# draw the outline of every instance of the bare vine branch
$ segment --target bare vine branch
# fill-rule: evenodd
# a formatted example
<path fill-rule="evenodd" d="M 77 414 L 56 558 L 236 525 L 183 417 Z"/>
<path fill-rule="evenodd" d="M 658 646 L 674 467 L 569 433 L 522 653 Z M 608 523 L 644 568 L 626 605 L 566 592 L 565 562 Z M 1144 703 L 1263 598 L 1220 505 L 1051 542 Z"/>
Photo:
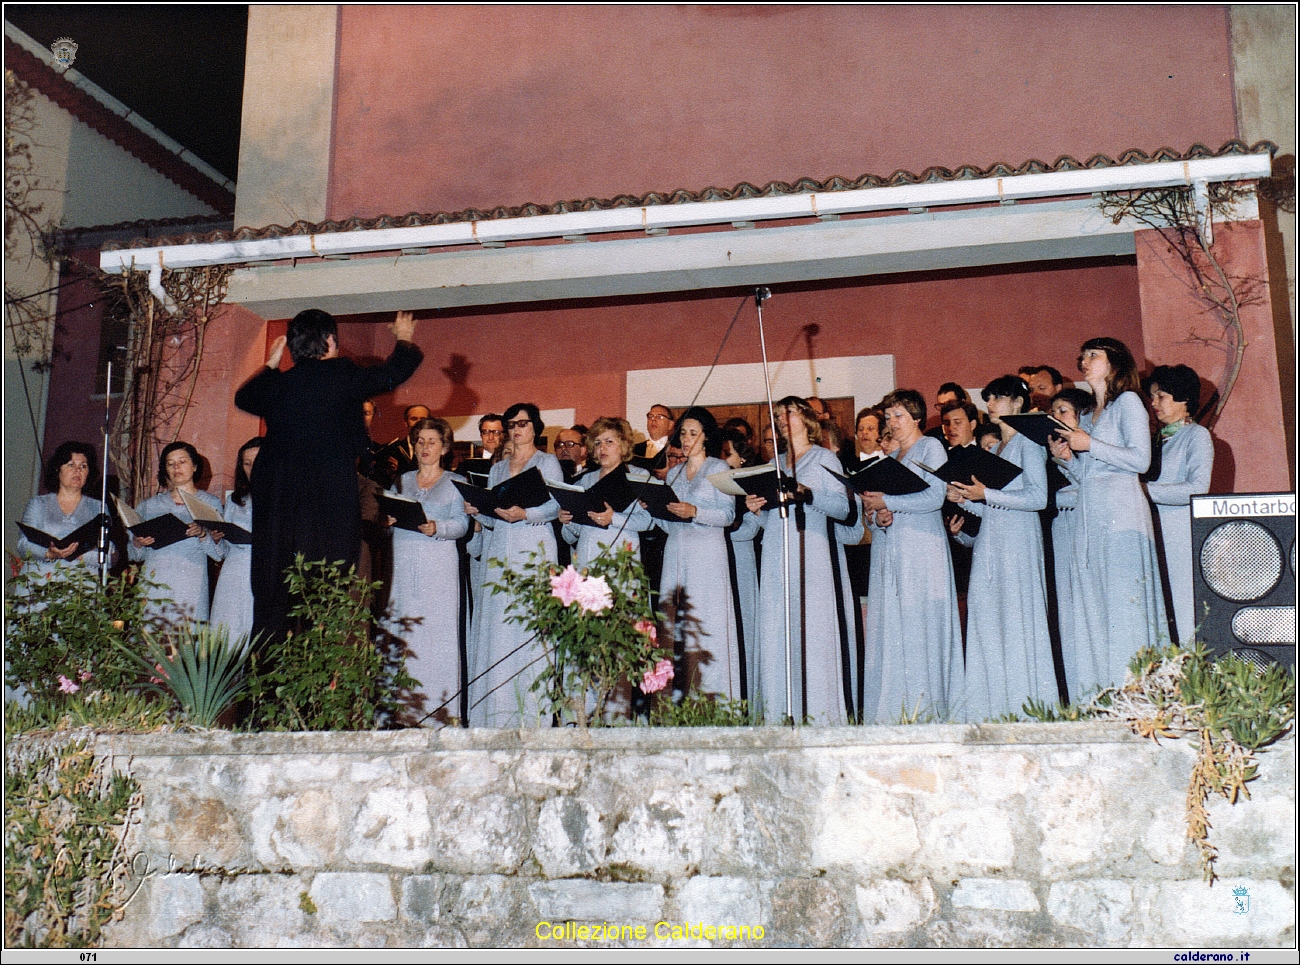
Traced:
<path fill-rule="evenodd" d="M 1117 225 L 1127 217 L 1157 231 L 1166 244 L 1186 268 L 1185 282 L 1190 295 L 1200 303 L 1203 313 L 1213 320 L 1215 330 L 1209 336 L 1190 329 L 1187 341 L 1224 351 L 1226 365 L 1215 395 L 1213 411 L 1199 418 L 1207 427 L 1212 427 L 1223 411 L 1239 377 L 1248 343 L 1242 321 L 1241 309 L 1264 302 L 1265 279 L 1231 273 L 1217 255 L 1201 226 L 1211 227 L 1215 214 L 1222 216 L 1251 195 L 1253 188 L 1230 183 L 1217 183 L 1209 186 L 1208 209 L 1203 215 L 1196 210 L 1193 187 L 1184 186 L 1102 194 L 1100 210 Z"/>
<path fill-rule="evenodd" d="M 223 265 L 163 272 L 162 284 L 173 306 L 165 307 L 149 289 L 147 272 L 132 270 L 115 275 L 101 274 L 101 283 L 110 299 L 106 310 L 117 313 L 129 322 L 122 404 L 110 433 L 110 456 L 120 475 L 124 491 L 136 500 L 152 492 L 157 458 L 162 448 L 179 438 L 193 400 L 201 367 L 207 325 L 224 298 L 231 269 Z"/>

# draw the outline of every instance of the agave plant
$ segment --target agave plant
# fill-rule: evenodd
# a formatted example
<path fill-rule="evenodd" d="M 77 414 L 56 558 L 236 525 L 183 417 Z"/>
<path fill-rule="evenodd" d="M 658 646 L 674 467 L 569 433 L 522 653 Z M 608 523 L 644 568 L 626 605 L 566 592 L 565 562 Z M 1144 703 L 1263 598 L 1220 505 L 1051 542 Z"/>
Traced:
<path fill-rule="evenodd" d="M 165 647 L 148 631 L 144 635 L 148 656 L 132 655 L 150 677 L 146 689 L 173 696 L 180 706 L 185 719 L 196 727 L 212 728 L 218 719 L 242 694 L 247 684 L 245 672 L 249 645 L 243 636 L 232 644 L 225 626 L 194 625 L 186 624 L 173 632 Z"/>

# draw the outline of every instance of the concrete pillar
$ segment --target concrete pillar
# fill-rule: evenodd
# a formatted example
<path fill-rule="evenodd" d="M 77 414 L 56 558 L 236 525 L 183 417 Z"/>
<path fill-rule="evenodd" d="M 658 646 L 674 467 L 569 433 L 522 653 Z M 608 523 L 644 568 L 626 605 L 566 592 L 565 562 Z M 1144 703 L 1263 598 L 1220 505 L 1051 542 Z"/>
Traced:
<path fill-rule="evenodd" d="M 235 225 L 258 228 L 273 224 L 290 225 L 299 219 L 314 223 L 325 220 L 328 204 L 333 123 L 338 12 L 336 5 L 278 6 L 250 6 L 242 113 Z"/>
<path fill-rule="evenodd" d="M 1274 161 L 1275 179 L 1291 181 L 1291 211 L 1260 200 L 1260 215 L 1263 222 L 1272 294 L 1273 320 L 1284 399 L 1295 398 L 1296 295 L 1296 255 L 1297 217 L 1294 205 L 1294 186 L 1297 147 L 1296 130 L 1297 10 L 1293 4 L 1247 4 L 1230 6 L 1234 93 L 1239 137 L 1249 143 L 1270 139 L 1280 147 Z M 1295 479 L 1296 412 L 1293 404 L 1284 406 L 1292 487 Z"/>
<path fill-rule="evenodd" d="M 1213 252 L 1231 278 L 1244 279 L 1235 285 L 1239 295 L 1250 292 L 1241 312 L 1247 343 L 1240 375 L 1214 430 L 1217 450 L 1212 492 L 1288 491 L 1295 485 L 1288 469 L 1288 448 L 1270 296 L 1263 225 L 1257 220 L 1215 225 Z M 1150 365 L 1187 363 L 1203 377 L 1218 386 L 1232 360 L 1231 344 L 1212 340 L 1223 335 L 1221 326 L 1194 291 L 1188 269 L 1159 232 L 1150 230 L 1135 233 L 1144 354 Z"/>

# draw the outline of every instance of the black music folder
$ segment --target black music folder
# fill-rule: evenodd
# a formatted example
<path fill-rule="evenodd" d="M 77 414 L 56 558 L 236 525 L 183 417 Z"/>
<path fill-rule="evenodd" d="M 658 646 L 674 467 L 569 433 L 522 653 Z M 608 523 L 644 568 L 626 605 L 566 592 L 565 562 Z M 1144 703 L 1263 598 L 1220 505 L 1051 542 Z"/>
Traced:
<path fill-rule="evenodd" d="M 946 483 L 956 482 L 965 485 L 970 485 L 972 475 L 988 488 L 1002 490 L 1022 473 L 1022 469 L 1009 461 L 976 445 L 949 449 L 947 463 L 934 469 L 925 466 L 926 471 L 933 473 Z"/>
<path fill-rule="evenodd" d="M 481 515 L 495 515 L 495 510 L 513 507 L 527 509 L 542 506 L 552 498 L 544 478 L 535 466 L 489 489 L 454 480 L 454 484 L 467 503 L 479 510 Z"/>
<path fill-rule="evenodd" d="M 429 521 L 420 502 L 412 498 L 380 490 L 375 494 L 382 514 L 393 517 L 395 521 L 394 526 L 405 530 L 416 531 Z"/>
<path fill-rule="evenodd" d="M 222 533 L 224 539 L 235 545 L 252 545 L 251 533 L 241 527 L 226 520 L 206 503 L 185 491 L 180 490 L 182 500 L 196 523 L 208 531 L 216 530 Z"/>
<path fill-rule="evenodd" d="M 571 484 L 548 482 L 547 487 L 560 506 L 573 515 L 573 521 L 582 525 L 599 526 L 589 517 L 588 512 L 602 513 L 607 503 L 615 512 L 624 512 L 636 501 L 637 496 L 631 487 L 624 466 L 613 470 L 587 490 Z"/>
<path fill-rule="evenodd" d="M 87 552 L 98 547 L 100 533 L 105 514 L 100 513 L 65 537 L 58 538 L 21 522 L 16 525 L 29 541 L 44 548 L 65 549 L 74 543 L 78 544 L 77 551 L 65 559 L 75 559 Z"/>
<path fill-rule="evenodd" d="M 1041 447 L 1047 448 L 1049 440 L 1058 431 L 1067 433 L 1073 430 L 1047 413 L 1027 413 L 1023 414 L 1003 416 L 1001 420 Z"/>
<path fill-rule="evenodd" d="M 662 482 L 628 480 L 628 484 L 639 500 L 645 503 L 651 515 L 657 518 L 674 522 L 685 522 L 682 518 L 675 515 L 666 509 L 669 503 L 682 502 L 670 485 Z"/>
<path fill-rule="evenodd" d="M 867 461 L 864 467 L 847 477 L 830 470 L 826 470 L 856 493 L 879 492 L 885 495 L 906 495 L 925 491 L 929 485 L 924 479 L 898 461 L 883 454 L 876 459 Z"/>
<path fill-rule="evenodd" d="M 172 513 L 166 513 L 148 520 L 143 520 L 132 507 L 112 496 L 116 509 L 124 524 L 133 537 L 137 536 L 143 538 L 153 537 L 154 541 L 151 548 L 160 549 L 188 538 L 187 531 L 190 524 L 185 522 Z"/>

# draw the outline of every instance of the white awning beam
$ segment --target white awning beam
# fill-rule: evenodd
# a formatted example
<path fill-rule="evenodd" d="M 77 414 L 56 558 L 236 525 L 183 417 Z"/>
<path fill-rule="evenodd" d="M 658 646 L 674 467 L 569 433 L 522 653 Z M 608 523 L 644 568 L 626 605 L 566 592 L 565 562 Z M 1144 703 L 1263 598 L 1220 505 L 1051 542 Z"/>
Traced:
<path fill-rule="evenodd" d="M 231 276 L 227 298 L 264 318 L 286 318 L 312 306 L 338 315 L 614 296 L 781 283 L 1076 258 L 1133 255 L 1135 222 L 1115 223 L 1089 198 L 1061 201 L 770 227 L 760 230 L 701 232 L 575 244 L 532 245 L 339 260 L 237 269 Z M 1245 218 L 1254 205 L 1242 205 L 1237 214 Z"/>
<path fill-rule="evenodd" d="M 334 232 L 243 241 L 203 243 L 102 251 L 100 268 L 109 272 L 165 266 L 173 269 L 221 264 L 245 264 L 374 252 L 490 244 L 650 230 L 808 218 L 861 213 L 1017 201 L 1225 181 L 1253 180 L 1271 176 L 1271 156 L 1266 153 L 990 178 L 745 199 L 633 207 L 405 228 Z"/>

